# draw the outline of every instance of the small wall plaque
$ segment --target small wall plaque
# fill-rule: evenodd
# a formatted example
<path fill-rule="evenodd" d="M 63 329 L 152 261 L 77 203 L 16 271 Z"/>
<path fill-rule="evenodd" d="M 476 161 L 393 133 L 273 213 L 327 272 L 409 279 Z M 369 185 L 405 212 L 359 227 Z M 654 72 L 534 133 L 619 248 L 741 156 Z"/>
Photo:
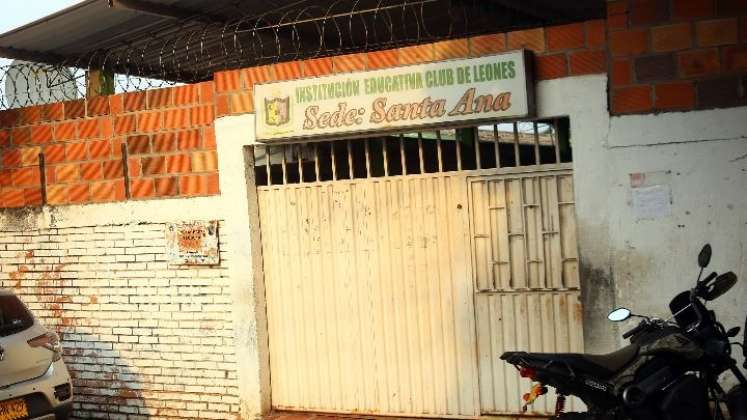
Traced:
<path fill-rule="evenodd" d="M 195 221 L 193 222 L 171 223 L 166 225 L 166 237 L 167 257 L 170 264 L 179 265 L 218 265 L 220 261 L 218 234 L 218 221 Z"/>

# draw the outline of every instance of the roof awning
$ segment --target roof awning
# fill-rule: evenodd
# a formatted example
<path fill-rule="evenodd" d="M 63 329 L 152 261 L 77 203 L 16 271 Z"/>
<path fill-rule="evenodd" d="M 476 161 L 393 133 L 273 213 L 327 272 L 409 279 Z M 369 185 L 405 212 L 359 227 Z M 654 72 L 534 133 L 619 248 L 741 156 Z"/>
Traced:
<path fill-rule="evenodd" d="M 87 0 L 29 24 L 0 35 L 0 56 L 48 64 L 82 68 L 100 68 L 110 72 L 175 81 L 191 82 L 209 79 L 215 71 L 299 59 L 389 48 L 458 37 L 602 18 L 605 11 L 605 0 L 576 0 L 571 2 L 552 0 L 257 0 L 250 1 L 219 0 Z"/>

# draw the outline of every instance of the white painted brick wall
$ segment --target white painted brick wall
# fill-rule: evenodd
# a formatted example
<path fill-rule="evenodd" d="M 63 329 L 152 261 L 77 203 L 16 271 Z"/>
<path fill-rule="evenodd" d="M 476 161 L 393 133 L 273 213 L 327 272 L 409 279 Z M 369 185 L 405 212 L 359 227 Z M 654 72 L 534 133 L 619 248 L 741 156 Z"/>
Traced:
<path fill-rule="evenodd" d="M 179 267 L 166 264 L 164 224 L 155 223 L 63 228 L 0 232 L 0 287 L 13 289 L 45 325 L 60 332 L 65 350 L 64 358 L 73 376 L 76 394 L 74 416 L 81 419 L 183 419 L 187 418 L 238 419 L 239 405 L 231 295 L 225 260 L 226 244 L 221 240 L 222 265 L 214 267 Z"/>

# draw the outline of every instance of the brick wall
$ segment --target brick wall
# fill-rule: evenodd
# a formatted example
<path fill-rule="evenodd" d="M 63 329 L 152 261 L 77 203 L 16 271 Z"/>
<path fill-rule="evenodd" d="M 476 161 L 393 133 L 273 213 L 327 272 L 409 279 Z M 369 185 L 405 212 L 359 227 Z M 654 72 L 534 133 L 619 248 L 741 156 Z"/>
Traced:
<path fill-rule="evenodd" d="M 73 376 L 76 391 L 75 414 L 77 418 L 140 419 L 216 418 L 231 419 L 238 417 L 238 389 L 229 283 L 225 267 L 185 268 L 167 266 L 164 254 L 164 224 L 128 224 L 107 226 L 15 230 L 0 232 L 0 256 L 3 264 L 0 274 L 0 288 L 11 288 L 23 299 L 44 324 L 60 332 L 65 350 L 64 358 Z M 225 255 L 226 244 L 221 242 L 221 250 Z"/>
<path fill-rule="evenodd" d="M 568 25 L 487 35 L 382 51 L 291 62 L 216 73 L 213 82 L 53 104 L 0 112 L 0 208 L 42 206 L 44 182 L 46 193 L 46 204 L 57 205 L 121 201 L 126 199 L 125 170 L 130 177 L 129 190 L 131 200 L 219 194 L 217 161 L 213 123 L 215 116 L 253 112 L 252 87 L 256 83 L 381 68 L 455 58 L 475 57 L 523 48 L 534 51 L 536 78 L 542 80 L 607 72 L 605 21 L 598 20 Z M 129 158 L 122 161 L 121 144 L 126 145 Z M 43 176 L 39 163 L 39 154 L 44 154 L 45 166 Z"/>
<path fill-rule="evenodd" d="M 638 113 L 731 107 L 747 105 L 747 0 L 616 0 L 608 2 L 608 16 L 611 89 L 611 112 L 615 114 Z"/>
<path fill-rule="evenodd" d="M 382 51 L 353 54 L 257 67 L 216 73 L 214 78 L 216 90 L 216 114 L 220 116 L 253 112 L 252 88 L 254 84 L 276 80 L 283 80 L 354 71 L 372 70 L 401 65 L 415 64 L 448 59 L 476 57 L 524 48 L 531 50 L 535 55 L 534 66 L 537 80 L 543 80 L 607 72 L 605 20 L 596 20 L 582 23 L 486 35 Z"/>
<path fill-rule="evenodd" d="M 218 193 L 217 156 L 215 150 L 213 84 L 209 82 L 199 84 L 38 106 L 0 112 L 0 145 L 2 156 L 0 164 L 0 208 L 42 205 L 42 180 L 46 185 L 46 203 L 52 205 L 95 203 L 125 200 L 125 167 L 129 175 L 131 199 L 184 196 L 212 195 Z M 39 163 L 39 154 L 44 156 L 46 166 L 43 176 Z M 123 162 L 121 144 L 126 147 L 129 158 Z"/>

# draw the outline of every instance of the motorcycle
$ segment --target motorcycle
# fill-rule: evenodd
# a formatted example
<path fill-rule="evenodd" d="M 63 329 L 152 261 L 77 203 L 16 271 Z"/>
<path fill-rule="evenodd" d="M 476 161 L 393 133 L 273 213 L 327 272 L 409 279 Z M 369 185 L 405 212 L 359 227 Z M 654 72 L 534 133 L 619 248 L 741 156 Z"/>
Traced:
<path fill-rule="evenodd" d="M 731 420 L 747 420 L 747 380 L 731 356 L 732 346 L 741 346 L 743 354 L 747 359 L 747 330 L 741 343 L 731 343 L 730 339 L 739 335 L 740 327 L 734 327 L 727 331 L 705 304 L 725 294 L 737 283 L 737 276 L 732 272 L 702 276 L 711 259 L 711 246 L 706 244 L 698 256 L 700 273 L 694 287 L 675 296 L 668 306 L 673 316 L 667 320 L 634 314 L 628 308 L 617 308 L 608 314 L 609 321 L 619 322 L 635 317 L 641 320 L 636 327 L 624 333 L 622 337 L 631 341 L 629 345 L 611 354 L 603 355 L 506 352 L 500 358 L 515 366 L 521 377 L 528 378 L 534 383 L 531 391 L 524 395 L 525 409 L 539 397 L 548 392 L 548 386 L 556 388 L 558 396 L 554 419 L 607 420 L 643 420 L 664 419 L 725 420 L 722 404 L 726 404 Z M 572 395 L 580 398 L 589 410 L 583 413 L 564 413 L 565 398 Z M 730 370 L 739 383 L 726 393 L 718 381 L 719 375 Z M 742 367 L 747 369 L 747 360 Z"/>

